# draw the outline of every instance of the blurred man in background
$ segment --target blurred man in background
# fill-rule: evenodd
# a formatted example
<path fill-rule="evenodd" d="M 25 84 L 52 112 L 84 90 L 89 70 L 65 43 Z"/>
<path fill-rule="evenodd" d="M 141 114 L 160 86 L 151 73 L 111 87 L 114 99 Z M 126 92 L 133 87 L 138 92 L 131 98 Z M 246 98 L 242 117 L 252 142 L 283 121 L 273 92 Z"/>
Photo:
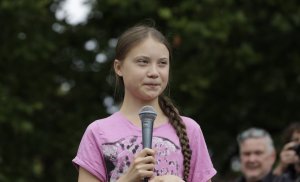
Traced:
<path fill-rule="evenodd" d="M 239 146 L 241 166 L 241 171 L 243 175 L 235 181 L 238 182 L 273 182 L 276 180 L 276 176 L 272 174 L 272 167 L 276 159 L 276 153 L 274 148 L 273 141 L 269 133 L 263 129 L 257 128 L 251 128 L 238 135 L 237 139 Z"/>

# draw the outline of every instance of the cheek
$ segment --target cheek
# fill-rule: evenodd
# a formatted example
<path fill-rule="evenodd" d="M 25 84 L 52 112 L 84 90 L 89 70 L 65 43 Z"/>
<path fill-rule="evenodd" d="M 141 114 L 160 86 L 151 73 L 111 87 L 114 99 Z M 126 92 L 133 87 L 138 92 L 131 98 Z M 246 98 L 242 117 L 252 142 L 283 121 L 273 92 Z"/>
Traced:
<path fill-rule="evenodd" d="M 143 78 L 145 74 L 143 71 L 144 70 L 135 69 L 131 68 L 133 69 L 128 69 L 124 71 L 124 76 L 122 76 L 128 78 L 126 79 L 137 80 Z"/>
<path fill-rule="evenodd" d="M 276 159 L 271 156 L 267 156 L 263 158 L 265 159 L 261 160 L 268 165 L 272 165 L 274 162 L 275 160 Z"/>
<path fill-rule="evenodd" d="M 169 75 L 167 73 L 164 78 L 164 81 L 167 82 L 169 81 Z"/>
<path fill-rule="evenodd" d="M 163 77 L 164 81 L 168 82 L 169 78 L 169 69 L 165 70 L 167 71 L 162 72 Z"/>
<path fill-rule="evenodd" d="M 245 165 L 247 161 L 247 158 L 245 157 L 241 157 L 240 159 L 241 165 Z"/>

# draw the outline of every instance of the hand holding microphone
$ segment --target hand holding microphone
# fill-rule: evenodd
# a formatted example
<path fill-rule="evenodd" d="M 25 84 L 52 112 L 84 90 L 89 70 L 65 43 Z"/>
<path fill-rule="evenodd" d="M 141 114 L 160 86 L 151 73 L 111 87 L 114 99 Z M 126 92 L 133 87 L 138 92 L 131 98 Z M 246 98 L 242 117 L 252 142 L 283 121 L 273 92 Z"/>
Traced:
<path fill-rule="evenodd" d="M 152 149 L 146 148 L 145 148 L 136 155 L 132 161 L 128 170 L 125 175 L 121 176 L 122 177 L 118 179 L 117 182 L 141 182 L 141 180 L 148 181 L 148 179 L 152 177 L 154 173 L 153 168 L 154 170 L 155 163 L 155 159 L 154 157 L 155 153 Z"/>
<path fill-rule="evenodd" d="M 129 168 L 126 175 L 122 176 L 118 181 L 118 182 L 129 181 L 134 181 L 143 179 L 144 182 L 148 182 L 150 177 L 152 177 L 154 172 L 153 171 L 155 164 L 154 151 L 150 148 L 152 148 L 153 124 L 155 119 L 157 115 L 153 107 L 151 106 L 145 106 L 141 108 L 139 112 L 139 116 L 141 121 L 142 129 L 142 138 L 143 150 L 136 155 Z"/>

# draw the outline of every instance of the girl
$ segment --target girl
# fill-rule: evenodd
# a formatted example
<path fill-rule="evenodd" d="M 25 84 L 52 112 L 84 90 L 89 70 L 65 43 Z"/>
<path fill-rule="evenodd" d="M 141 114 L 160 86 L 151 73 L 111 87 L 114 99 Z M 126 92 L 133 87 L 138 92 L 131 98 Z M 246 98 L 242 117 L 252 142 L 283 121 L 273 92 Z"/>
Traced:
<path fill-rule="evenodd" d="M 202 132 L 198 124 L 190 118 L 181 116 L 176 108 L 168 98 L 162 95 L 168 83 L 171 53 L 171 49 L 169 44 L 164 36 L 159 31 L 152 27 L 143 25 L 138 25 L 129 29 L 120 36 L 116 49 L 116 57 L 114 63 L 114 68 L 117 80 L 117 83 L 121 84 L 124 89 L 124 95 L 122 104 L 119 111 L 106 118 L 95 121 L 89 125 L 85 132 L 80 144 L 77 155 L 72 161 L 79 169 L 78 182 L 103 182 L 107 181 L 116 182 L 139 182 L 147 177 L 150 182 L 208 182 L 216 173 L 211 161 Z M 150 105 L 156 110 L 157 114 L 154 124 L 152 143 L 153 149 L 147 148 L 143 149 L 142 142 L 141 122 L 138 114 L 141 108 L 146 105 Z"/>

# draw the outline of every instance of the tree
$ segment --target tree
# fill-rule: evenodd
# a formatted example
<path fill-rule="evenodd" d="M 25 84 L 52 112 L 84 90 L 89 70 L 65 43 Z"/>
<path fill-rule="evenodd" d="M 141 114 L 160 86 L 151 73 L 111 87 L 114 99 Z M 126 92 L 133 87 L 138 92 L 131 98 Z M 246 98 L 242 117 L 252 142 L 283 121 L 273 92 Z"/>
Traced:
<path fill-rule="evenodd" d="M 111 66 L 114 56 L 114 46 L 118 36 L 128 27 L 149 18 L 153 19 L 160 30 L 166 34 L 173 46 L 173 54 L 170 90 L 170 95 L 184 115 L 190 116 L 199 122 L 212 155 L 213 162 L 218 171 L 218 176 L 224 178 L 231 174 L 229 162 L 237 154 L 235 137 L 241 130 L 251 126 L 262 127 L 270 131 L 278 145 L 280 133 L 287 123 L 300 118 L 298 108 L 300 100 L 299 91 L 300 65 L 299 10 L 298 1 L 278 2 L 273 0 L 244 2 L 236 1 L 215 1 L 207 0 L 200 2 L 190 0 L 182 1 L 86 1 L 94 6 L 86 23 L 70 25 L 55 18 L 55 12 L 59 7 L 60 1 L 41 0 L 37 1 L 19 0 L 18 2 L 3 0 L 0 4 L 0 24 L 1 28 L 0 39 L 0 147 L 0 181 L 64 181 L 77 179 L 76 171 L 71 162 L 76 153 L 80 139 L 87 125 L 94 120 L 108 115 L 117 103 L 115 99 L 113 76 Z"/>

